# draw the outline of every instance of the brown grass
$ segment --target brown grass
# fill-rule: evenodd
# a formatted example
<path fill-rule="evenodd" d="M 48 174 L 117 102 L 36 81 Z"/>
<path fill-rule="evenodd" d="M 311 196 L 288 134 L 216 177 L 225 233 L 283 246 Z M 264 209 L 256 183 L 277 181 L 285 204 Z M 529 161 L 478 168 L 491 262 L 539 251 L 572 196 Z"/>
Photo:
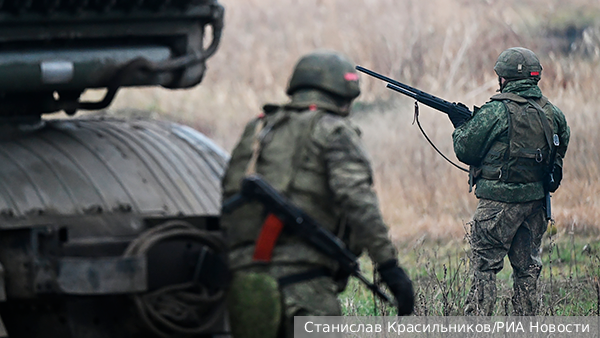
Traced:
<path fill-rule="evenodd" d="M 600 28 L 592 24 L 572 46 L 560 35 L 568 25 L 576 26 L 591 15 L 598 22 L 600 10 L 597 0 L 514 0 L 500 1 L 478 0 L 221 0 L 226 8 L 226 28 L 220 50 L 208 63 L 209 68 L 203 84 L 191 90 L 171 91 L 160 89 L 128 89 L 121 92 L 112 106 L 112 110 L 140 109 L 162 117 L 190 124 L 206 134 L 227 150 L 232 149 L 244 124 L 259 112 L 263 102 L 285 102 L 284 88 L 294 63 L 300 56 L 317 48 L 341 50 L 357 63 L 447 99 L 461 101 L 469 106 L 483 104 L 494 92 L 497 86 L 492 68 L 498 54 L 506 48 L 519 45 L 533 49 L 540 56 L 544 69 L 541 87 L 545 94 L 564 111 L 571 127 L 572 137 L 566 160 L 564 184 L 554 197 L 554 213 L 560 230 L 595 232 L 600 228 L 600 153 L 596 148 L 600 143 L 600 116 L 596 110 L 600 103 L 600 84 L 595 75 L 600 73 Z M 362 129 L 373 160 L 376 182 L 385 218 L 397 239 L 420 237 L 424 234 L 434 237 L 462 236 L 476 204 L 476 197 L 467 193 L 467 177 L 435 154 L 411 123 L 413 103 L 385 89 L 383 83 L 363 77 L 360 101 L 364 107 L 356 110 L 354 120 Z M 447 154 L 452 155 L 451 134 L 452 128 L 446 116 L 423 106 L 421 117 L 423 125 L 436 144 Z"/>

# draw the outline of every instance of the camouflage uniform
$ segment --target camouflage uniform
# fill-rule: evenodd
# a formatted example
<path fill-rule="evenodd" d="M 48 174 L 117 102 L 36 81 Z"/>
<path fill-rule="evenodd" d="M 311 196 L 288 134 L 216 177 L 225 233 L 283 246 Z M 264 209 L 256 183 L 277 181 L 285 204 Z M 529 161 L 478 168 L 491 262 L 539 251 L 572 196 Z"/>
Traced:
<path fill-rule="evenodd" d="M 254 170 L 323 226 L 343 240 L 357 256 L 366 248 L 373 262 L 381 264 L 396 260 L 397 253 L 388 236 L 388 232 L 381 215 L 376 195 L 372 187 L 372 170 L 360 138 L 360 132 L 346 117 L 351 99 L 344 99 L 320 88 L 303 88 L 291 91 L 291 102 L 283 107 L 265 106 L 265 114 L 249 123 L 233 153 L 223 183 L 224 198 L 228 198 L 239 191 L 241 181 L 245 175 L 253 154 L 253 142 L 257 136 L 261 136 L 260 151 Z M 270 262 L 266 263 L 254 260 L 255 243 L 265 219 L 263 209 L 260 205 L 251 203 L 242 207 L 230 215 L 223 216 L 222 222 L 227 232 L 231 252 L 230 257 L 231 266 L 234 271 L 246 273 L 265 273 L 279 280 L 283 277 L 325 267 L 330 273 L 308 280 L 281 287 L 283 325 L 288 337 L 292 336 L 293 315 L 339 316 L 342 312 L 336 295 L 342 289 L 333 276 L 338 269 L 336 262 L 300 239 L 284 232 L 278 237 Z M 358 77 L 352 66 L 346 72 L 346 86 L 355 86 L 358 97 Z"/>
<path fill-rule="evenodd" d="M 513 269 L 514 292 L 513 299 L 513 315 L 535 315 L 537 308 L 535 292 L 542 265 L 540 258 L 540 247 L 543 234 L 547 228 L 543 199 L 545 195 L 544 184 L 541 178 L 528 182 L 511 182 L 504 177 L 506 170 L 498 169 L 498 175 L 481 175 L 475 179 L 476 187 L 475 194 L 480 200 L 472 222 L 471 230 L 472 266 L 474 270 L 473 282 L 467 300 L 466 314 L 492 315 L 496 297 L 496 275 L 503 267 L 504 258 L 507 254 Z M 510 131 L 508 113 L 510 102 L 504 99 L 514 93 L 526 102 L 530 99 L 537 101 L 543 100 L 541 91 L 537 85 L 540 76 L 507 81 L 502 87 L 502 94 L 495 97 L 474 114 L 472 118 L 456 128 L 453 135 L 455 153 L 461 161 L 472 166 L 472 171 L 484 167 L 495 168 L 491 163 L 505 163 L 509 159 L 507 145 L 515 140 L 509 140 Z M 569 139 L 569 131 L 564 114 L 556 107 L 548 102 L 544 107 L 544 111 L 560 141 L 560 145 L 557 149 L 555 165 L 562 174 L 563 159 L 566 152 Z M 500 152 L 497 145 L 504 146 Z M 535 137 L 543 138 L 543 134 Z M 538 113 L 533 109 L 533 115 Z M 526 103 L 520 105 L 525 108 Z"/>

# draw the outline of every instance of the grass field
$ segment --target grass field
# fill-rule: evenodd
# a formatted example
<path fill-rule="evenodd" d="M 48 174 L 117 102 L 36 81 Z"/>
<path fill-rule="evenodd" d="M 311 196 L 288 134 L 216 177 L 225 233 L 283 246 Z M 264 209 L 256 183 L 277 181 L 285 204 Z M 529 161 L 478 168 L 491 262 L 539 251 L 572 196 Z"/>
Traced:
<path fill-rule="evenodd" d="M 598 314 L 598 244 L 600 240 L 600 116 L 600 80 L 600 3 L 596 0 L 429 0 L 221 0 L 226 8 L 226 26 L 220 50 L 208 63 L 208 72 L 202 84 L 192 90 L 130 89 L 120 92 L 112 109 L 113 114 L 138 114 L 186 123 L 205 133 L 226 150 L 231 150 L 245 123 L 258 114 L 264 102 L 286 102 L 284 90 L 293 65 L 300 56 L 317 48 L 335 49 L 348 55 L 357 63 L 451 101 L 460 101 L 470 106 L 483 104 L 497 90 L 497 80 L 492 68 L 501 50 L 515 46 L 529 47 L 538 54 L 544 68 L 540 85 L 545 95 L 565 113 L 573 134 L 565 162 L 563 185 L 553 197 L 553 209 L 558 231 L 555 240 L 545 239 L 543 256 L 546 263 L 540 288 L 543 312 L 550 314 Z M 394 239 L 403 252 L 404 264 L 417 279 L 419 300 L 417 314 L 460 314 L 467 290 L 468 246 L 463 239 L 477 201 L 468 191 L 466 175 L 449 165 L 431 149 L 413 124 L 413 102 L 385 89 L 383 83 L 362 76 L 362 93 L 354 106 L 353 121 L 363 130 L 363 138 L 372 157 L 376 186 L 385 218 Z M 452 159 L 451 125 L 445 115 L 423 107 L 420 120 L 433 141 Z M 348 313 L 369 313 L 372 305 L 352 283 L 346 296 Z M 503 314 L 509 301 L 510 267 L 499 275 L 500 296 L 497 312 Z M 587 243 L 591 251 L 582 250 Z"/>
<path fill-rule="evenodd" d="M 572 234 L 544 237 L 541 256 L 544 265 L 538 285 L 539 315 L 580 316 L 600 315 L 600 243 L 594 238 L 586 238 Z M 415 286 L 416 300 L 415 315 L 454 316 L 463 314 L 466 297 L 470 287 L 469 248 L 466 240 L 436 241 L 421 240 L 401 249 L 401 263 L 413 280 Z M 372 293 L 353 278 L 341 297 L 344 313 L 348 315 L 393 315 L 396 311 L 379 301 L 374 303 Z M 494 315 L 501 316 L 511 315 L 512 279 L 509 260 L 505 259 L 505 267 L 497 276 L 498 295 Z M 372 267 L 365 259 L 361 268 L 367 273 L 372 272 Z"/>

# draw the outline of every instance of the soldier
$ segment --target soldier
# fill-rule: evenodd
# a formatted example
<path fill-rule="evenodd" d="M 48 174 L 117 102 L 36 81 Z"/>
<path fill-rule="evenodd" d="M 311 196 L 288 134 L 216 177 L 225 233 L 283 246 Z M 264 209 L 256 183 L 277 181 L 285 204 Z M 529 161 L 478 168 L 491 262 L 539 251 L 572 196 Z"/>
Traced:
<path fill-rule="evenodd" d="M 343 240 L 357 256 L 365 249 L 376 264 L 382 280 L 387 284 L 399 303 L 398 314 L 405 315 L 412 313 L 414 303 L 412 283 L 397 261 L 397 252 L 390 240 L 380 212 L 376 195 L 372 188 L 372 170 L 357 129 L 347 119 L 352 101 L 360 94 L 358 76 L 351 61 L 338 53 L 327 51 L 318 51 L 302 57 L 296 65 L 286 90 L 292 101 L 283 106 L 265 105 L 263 114 L 248 124 L 233 153 L 222 184 L 224 200 L 239 191 L 241 180 L 247 175 L 256 173 L 261 175 L 273 186 L 322 225 Z M 222 216 L 222 223 L 227 233 L 231 253 L 230 261 L 234 274 L 230 296 L 230 313 L 234 335 L 247 337 L 251 335 L 266 337 L 293 336 L 293 317 L 298 315 L 339 316 L 341 311 L 337 295 L 345 286 L 346 276 L 339 276 L 336 262 L 300 239 L 284 232 L 279 233 L 259 204 L 247 204 L 231 214 Z"/>
<path fill-rule="evenodd" d="M 544 209 L 544 199 L 546 191 L 555 192 L 562 178 L 563 159 L 568 145 L 570 132 L 564 114 L 544 97 L 537 84 L 541 77 L 542 67 L 536 55 L 528 49 L 518 47 L 505 50 L 499 56 L 494 68 L 499 78 L 501 93 L 494 96 L 466 121 L 455 114 L 449 114 L 456 129 L 453 133 L 454 149 L 458 159 L 471 166 L 471 184 L 476 184 L 475 194 L 480 200 L 472 221 L 470 238 L 474 275 L 465 310 L 466 315 L 492 315 L 496 297 L 496 275 L 503 267 L 504 258 L 507 254 L 513 269 L 514 293 L 512 300 L 514 315 L 536 315 L 536 285 L 542 266 L 540 251 L 542 236 L 547 228 Z M 552 167 L 555 179 L 553 183 L 545 184 Z M 555 135 L 560 141 L 552 160 Z"/>

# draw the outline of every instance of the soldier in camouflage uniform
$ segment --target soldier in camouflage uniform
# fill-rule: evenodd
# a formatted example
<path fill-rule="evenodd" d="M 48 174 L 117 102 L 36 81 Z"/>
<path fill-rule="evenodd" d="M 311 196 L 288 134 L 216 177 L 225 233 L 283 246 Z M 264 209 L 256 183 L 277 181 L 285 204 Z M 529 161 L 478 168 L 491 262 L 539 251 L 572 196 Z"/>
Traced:
<path fill-rule="evenodd" d="M 382 279 L 394 294 L 399 304 L 398 312 L 402 315 L 412 313 L 414 299 L 411 280 L 398 265 L 397 252 L 390 240 L 380 212 L 376 195 L 372 188 L 373 173 L 358 131 L 347 118 L 351 103 L 360 94 L 358 76 L 351 61 L 335 52 L 319 51 L 300 58 L 291 77 L 287 91 L 292 100 L 284 106 L 265 105 L 263 114 L 249 122 L 233 153 L 222 184 L 225 199 L 239 192 L 241 180 L 248 174 L 260 174 L 274 187 L 326 228 L 345 242 L 351 251 L 358 255 L 365 249 L 378 267 Z M 277 233 L 259 204 L 248 203 L 231 214 L 222 216 L 222 223 L 227 232 L 231 252 L 230 259 L 234 277 L 230 300 L 230 313 L 234 335 L 249 337 L 253 334 L 243 327 L 251 326 L 257 336 L 267 337 L 280 336 L 292 337 L 294 315 L 340 316 L 342 311 L 336 296 L 346 285 L 337 273 L 337 263 L 300 239 L 284 232 Z M 265 244 L 264 238 L 276 238 L 274 247 Z M 270 327 L 261 327 L 258 333 L 257 323 L 270 323 Z"/>
<path fill-rule="evenodd" d="M 494 96 L 466 122 L 455 116 L 450 116 L 456 128 L 453 135 L 455 153 L 461 161 L 471 166 L 471 182 L 476 184 L 475 194 L 480 200 L 473 218 L 470 237 L 474 275 L 465 310 L 466 315 L 492 315 L 496 297 L 496 275 L 503 267 L 504 258 L 507 254 L 513 269 L 514 292 L 513 299 L 513 315 L 536 315 L 536 285 L 542 266 L 540 251 L 542 236 L 547 228 L 544 205 L 545 189 L 553 192 L 557 189 L 562 177 L 563 160 L 569 141 L 569 130 L 564 114 L 543 96 L 537 84 L 540 79 L 542 68 L 537 56 L 530 50 L 518 47 L 509 49 L 501 53 L 494 68 L 499 78 L 501 93 Z M 559 140 L 554 161 L 550 163 L 555 134 Z M 549 170 L 554 166 L 554 183 L 546 185 Z"/>

